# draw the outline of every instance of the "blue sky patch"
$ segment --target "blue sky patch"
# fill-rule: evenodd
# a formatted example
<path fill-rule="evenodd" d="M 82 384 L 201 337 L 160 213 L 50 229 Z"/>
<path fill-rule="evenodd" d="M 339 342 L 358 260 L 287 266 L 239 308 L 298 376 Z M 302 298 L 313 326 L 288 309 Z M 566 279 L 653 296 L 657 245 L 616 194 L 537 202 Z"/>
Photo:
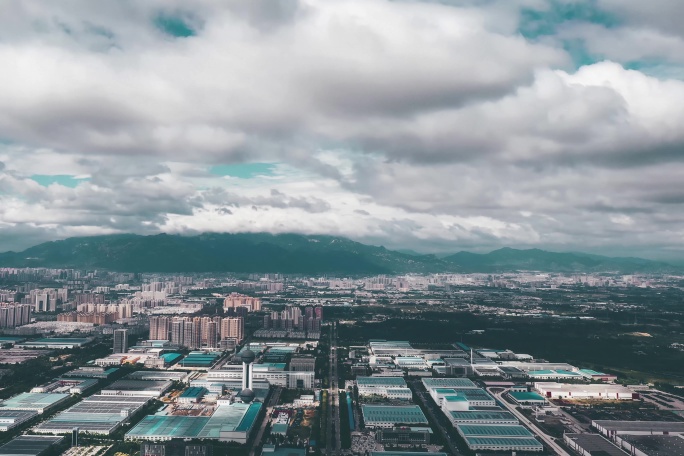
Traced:
<path fill-rule="evenodd" d="M 46 187 L 53 184 L 56 184 L 71 188 L 75 188 L 77 186 L 81 183 L 90 180 L 89 178 L 77 178 L 76 176 L 68 175 L 32 175 L 30 178 L 42 186 Z"/>
<path fill-rule="evenodd" d="M 171 15 L 158 15 L 154 21 L 154 24 L 156 28 L 166 34 L 176 38 L 184 38 L 197 35 L 195 31 L 185 20 L 180 17 Z"/>
<path fill-rule="evenodd" d="M 598 7 L 596 0 L 587 0 L 583 2 L 571 3 L 565 3 L 558 0 L 554 0 L 549 3 L 549 8 L 545 10 L 526 8 L 522 9 L 519 28 L 519 32 L 526 38 L 533 39 L 543 36 L 547 36 L 554 35 L 558 27 L 567 22 L 584 22 L 601 25 L 608 28 L 612 28 L 619 25 L 619 20 L 614 16 Z"/>
<path fill-rule="evenodd" d="M 552 0 L 548 5 L 548 9 L 523 8 L 521 12 L 519 31 L 526 39 L 533 40 L 548 38 L 557 39 L 559 43 L 572 58 L 575 68 L 596 63 L 604 60 L 605 56 L 592 54 L 588 50 L 583 39 L 561 39 L 556 36 L 559 28 L 568 23 L 586 23 L 595 24 L 610 29 L 620 25 L 618 18 L 598 7 L 596 0 L 586 0 L 581 2 L 567 3 L 560 0 Z"/>
<path fill-rule="evenodd" d="M 265 175 L 270 176 L 274 174 L 275 163 L 242 163 L 244 164 L 217 165 L 210 167 L 209 172 L 212 174 L 220 176 L 228 176 L 246 179 L 254 178 L 259 175 Z"/>

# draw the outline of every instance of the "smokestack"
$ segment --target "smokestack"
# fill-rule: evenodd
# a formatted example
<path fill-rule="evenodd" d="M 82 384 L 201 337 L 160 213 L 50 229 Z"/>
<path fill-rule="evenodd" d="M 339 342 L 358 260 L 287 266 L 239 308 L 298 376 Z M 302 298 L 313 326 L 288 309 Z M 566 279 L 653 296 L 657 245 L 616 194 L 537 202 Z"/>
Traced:
<path fill-rule="evenodd" d="M 249 381 L 250 371 L 249 365 L 245 362 L 243 362 L 242 383 L 242 388 L 243 390 L 250 387 L 248 385 Z"/>

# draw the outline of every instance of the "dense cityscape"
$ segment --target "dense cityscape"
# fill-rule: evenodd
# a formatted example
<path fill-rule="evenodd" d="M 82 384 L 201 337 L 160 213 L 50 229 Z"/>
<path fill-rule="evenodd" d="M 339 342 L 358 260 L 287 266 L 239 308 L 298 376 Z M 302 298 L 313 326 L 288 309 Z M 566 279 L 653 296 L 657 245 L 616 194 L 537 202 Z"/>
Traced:
<path fill-rule="evenodd" d="M 168 275 L 38 268 L 29 269 L 1 268 L 1 418 L 5 434 L 0 454 L 62 454 L 69 455 L 134 454 L 263 455 L 326 454 L 344 455 L 481 454 L 625 454 L 681 454 L 684 431 L 684 390 L 678 388 L 684 375 L 682 276 L 654 274 L 565 274 L 557 273 L 451 274 L 351 277 L 312 277 L 276 274 L 211 275 L 207 274 Z M 568 348 L 554 342 L 545 330 L 567 339 Z M 615 343 L 623 355 L 614 355 Z"/>

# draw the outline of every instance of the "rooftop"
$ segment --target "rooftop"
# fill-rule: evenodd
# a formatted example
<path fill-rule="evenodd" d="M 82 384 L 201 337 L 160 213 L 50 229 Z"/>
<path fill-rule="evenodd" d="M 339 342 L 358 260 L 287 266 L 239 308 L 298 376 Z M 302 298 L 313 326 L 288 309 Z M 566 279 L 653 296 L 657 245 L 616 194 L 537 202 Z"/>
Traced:
<path fill-rule="evenodd" d="M 448 402 L 467 402 L 468 400 L 466 397 L 458 395 L 451 395 L 449 396 L 445 396 L 444 399 L 445 400 Z"/>
<path fill-rule="evenodd" d="M 256 373 L 256 371 L 284 371 L 286 367 L 286 363 L 269 363 L 265 363 L 253 364 L 253 369 Z"/>
<path fill-rule="evenodd" d="M 533 437 L 532 433 L 522 426 L 518 425 L 457 425 L 459 432 L 465 436 L 504 437 Z"/>
<path fill-rule="evenodd" d="M 35 410 L 48 408 L 70 397 L 70 394 L 62 393 L 22 393 L 18 395 L 6 400 L 0 404 L 0 410 L 4 409 L 9 410 L 13 409 L 18 410 Z"/>
<path fill-rule="evenodd" d="M 64 437 L 50 436 L 21 435 L 2 446 L 0 446 L 0 454 L 7 456 L 37 456 L 46 450 L 52 445 L 57 444 L 62 441 Z"/>
<path fill-rule="evenodd" d="M 424 385 L 427 389 L 440 388 L 478 388 L 471 380 L 464 378 L 426 378 L 422 380 Z"/>
<path fill-rule="evenodd" d="M 684 433 L 684 422 L 643 421 L 624 421 L 602 420 L 594 420 L 592 424 L 599 426 L 603 429 L 626 433 L 633 432 L 653 431 L 657 432 Z"/>
<path fill-rule="evenodd" d="M 111 391 L 112 390 L 129 391 L 133 390 L 154 391 L 163 390 L 171 386 L 171 380 L 118 380 L 105 389 Z"/>
<path fill-rule="evenodd" d="M 211 417 L 173 416 L 167 415 L 151 415 L 147 416 L 125 435 L 135 439 L 144 439 L 150 437 L 197 438 L 218 439 L 221 432 L 235 431 L 240 432 L 247 432 L 254 424 L 263 404 L 259 403 L 246 404 L 237 402 L 232 404 L 220 405 Z"/>
<path fill-rule="evenodd" d="M 370 405 L 362 405 L 363 418 L 366 423 L 383 422 L 390 422 L 408 424 L 429 424 L 420 407 L 416 405 L 408 406 L 392 406 Z"/>
<path fill-rule="evenodd" d="M 131 373 L 126 376 L 127 379 L 136 380 L 176 380 L 178 381 L 184 378 L 187 374 L 184 372 L 160 371 L 148 371 L 139 371 Z"/>
<path fill-rule="evenodd" d="M 684 440 L 681 436 L 667 435 L 642 435 L 640 436 L 627 436 L 623 439 L 628 442 L 637 449 L 650 456 L 679 456 L 684 455 Z"/>
<path fill-rule="evenodd" d="M 469 401 L 495 401 L 485 390 L 479 388 L 475 389 L 469 389 L 455 388 L 454 391 L 457 395 L 463 396 Z"/>
<path fill-rule="evenodd" d="M 196 398 L 202 396 L 205 392 L 206 394 L 207 389 L 203 387 L 188 387 L 180 396 L 180 397 L 187 398 L 187 397 Z"/>
<path fill-rule="evenodd" d="M 51 433 L 67 433 L 77 426 L 81 431 L 90 432 L 109 433 L 114 430 L 126 419 L 126 415 L 134 413 L 141 408 L 149 400 L 145 398 L 126 396 L 113 396 L 96 395 L 86 398 L 81 402 L 60 413 L 51 419 L 41 424 L 34 429 L 38 432 Z"/>
<path fill-rule="evenodd" d="M 580 369 L 580 373 L 581 372 L 588 375 L 605 375 L 607 374 L 590 369 Z"/>
<path fill-rule="evenodd" d="M 0 423 L 8 424 L 19 421 L 23 421 L 37 415 L 35 411 L 25 410 L 8 410 L 0 408 Z"/>
<path fill-rule="evenodd" d="M 542 444 L 534 438 L 519 438 L 497 437 L 466 437 L 465 439 L 469 446 L 479 445 L 477 446 L 490 445 L 512 447 L 532 447 L 543 448 Z"/>
<path fill-rule="evenodd" d="M 70 343 L 79 343 L 83 344 L 88 342 L 92 339 L 86 338 L 43 338 L 28 342 L 29 343 L 53 343 L 57 344 Z"/>
<path fill-rule="evenodd" d="M 474 420 L 479 421 L 504 422 L 517 422 L 517 419 L 510 412 L 504 411 L 452 411 L 450 414 L 452 418 L 457 421 L 470 421 Z"/>
<path fill-rule="evenodd" d="M 601 454 L 607 456 L 625 456 L 625 453 L 599 434 L 565 434 L 565 438 L 574 441 L 579 447 L 592 454 Z"/>
<path fill-rule="evenodd" d="M 509 392 L 509 395 L 519 402 L 532 401 L 545 401 L 545 399 L 540 395 L 536 393 L 532 392 Z"/>
<path fill-rule="evenodd" d="M 182 354 L 178 353 L 166 353 L 159 356 L 163 358 L 166 363 L 171 363 L 182 357 Z"/>
<path fill-rule="evenodd" d="M 406 383 L 403 377 L 363 377 L 359 376 L 356 380 L 359 386 L 397 386 L 406 387 Z"/>

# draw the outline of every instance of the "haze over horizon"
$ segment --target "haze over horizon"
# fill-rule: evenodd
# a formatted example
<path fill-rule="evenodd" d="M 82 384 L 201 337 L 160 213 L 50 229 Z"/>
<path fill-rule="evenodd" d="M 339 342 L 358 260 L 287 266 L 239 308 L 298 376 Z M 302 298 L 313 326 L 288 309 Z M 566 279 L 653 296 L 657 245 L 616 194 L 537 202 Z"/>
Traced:
<path fill-rule="evenodd" d="M 486 252 L 505 246 L 672 260 L 684 260 L 684 186 L 684 32 L 679 23 L 684 3 L 664 0 L 490 0 L 399 1 L 379 0 L 235 0 L 228 2 L 132 1 L 47 3 L 29 0 L 4 5 L 0 24 L 0 178 L 0 251 L 18 251 L 45 241 L 75 236 L 121 233 L 265 232 L 339 235 L 370 244 L 429 253 L 467 251 Z"/>

